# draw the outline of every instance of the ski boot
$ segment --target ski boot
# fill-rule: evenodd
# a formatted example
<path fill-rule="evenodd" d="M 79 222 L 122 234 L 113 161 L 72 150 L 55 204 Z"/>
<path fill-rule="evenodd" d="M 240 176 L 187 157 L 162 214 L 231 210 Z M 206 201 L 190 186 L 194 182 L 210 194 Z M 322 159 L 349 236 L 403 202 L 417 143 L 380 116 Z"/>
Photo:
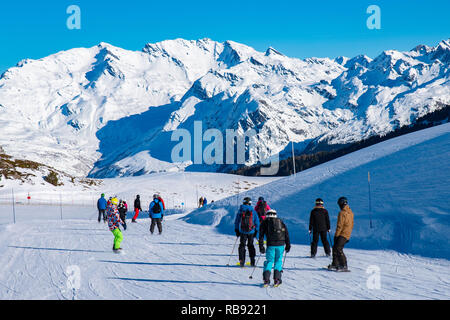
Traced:
<path fill-rule="evenodd" d="M 338 268 L 338 267 L 332 264 L 328 265 L 328 270 L 332 271 L 336 271 Z"/>
<path fill-rule="evenodd" d="M 270 271 L 264 271 L 263 274 L 263 287 L 268 287 L 270 284 Z"/>
<path fill-rule="evenodd" d="M 281 276 L 281 271 L 277 270 L 274 270 L 274 287 L 278 287 L 282 283 Z"/>

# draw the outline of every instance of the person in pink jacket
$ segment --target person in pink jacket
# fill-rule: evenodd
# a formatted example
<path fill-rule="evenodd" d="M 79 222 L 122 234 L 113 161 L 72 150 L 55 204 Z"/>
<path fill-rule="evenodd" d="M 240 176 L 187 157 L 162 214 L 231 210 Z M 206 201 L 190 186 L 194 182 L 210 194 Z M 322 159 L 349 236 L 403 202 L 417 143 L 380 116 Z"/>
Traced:
<path fill-rule="evenodd" d="M 270 207 L 264 199 L 263 197 L 259 197 L 258 201 L 254 209 L 256 211 L 261 223 L 266 217 L 266 213 L 271 209 Z"/>

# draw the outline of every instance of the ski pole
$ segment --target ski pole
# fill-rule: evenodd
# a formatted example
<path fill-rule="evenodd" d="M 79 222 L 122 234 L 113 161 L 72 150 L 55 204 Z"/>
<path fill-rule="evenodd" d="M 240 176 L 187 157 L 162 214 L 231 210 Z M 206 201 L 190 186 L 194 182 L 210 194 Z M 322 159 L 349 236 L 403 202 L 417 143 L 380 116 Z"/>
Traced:
<path fill-rule="evenodd" d="M 237 241 L 239 237 L 236 237 L 236 239 L 231 253 L 229 257 L 229 261 L 228 261 L 227 265 L 228 267 L 232 256 L 234 252 L 235 247 L 237 243 Z"/>
<path fill-rule="evenodd" d="M 249 275 L 249 279 L 253 279 L 253 277 L 252 277 L 258 263 L 261 256 L 261 252 L 260 255 L 259 255 L 254 267 L 252 272 L 250 276 Z"/>
<path fill-rule="evenodd" d="M 330 233 L 328 230 L 328 234 L 331 246 L 333 247 L 333 242 L 332 242 Z"/>
<path fill-rule="evenodd" d="M 284 254 L 284 259 L 283 260 L 281 273 L 283 273 L 284 269 L 285 259 L 286 261 L 287 251 L 285 255 Z"/>

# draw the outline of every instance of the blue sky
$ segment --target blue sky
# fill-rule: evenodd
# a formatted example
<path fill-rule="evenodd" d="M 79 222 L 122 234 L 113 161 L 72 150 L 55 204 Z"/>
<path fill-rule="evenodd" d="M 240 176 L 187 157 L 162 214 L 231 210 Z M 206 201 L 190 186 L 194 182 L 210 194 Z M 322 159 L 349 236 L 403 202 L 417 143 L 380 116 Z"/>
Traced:
<path fill-rule="evenodd" d="M 231 40 L 249 45 L 261 51 L 270 46 L 289 56 L 301 58 L 312 57 L 336 57 L 342 55 L 350 57 L 364 53 L 373 58 L 385 49 L 409 50 L 418 44 L 436 45 L 439 41 L 450 37 L 450 0 L 368 1 L 364 0 L 332 1 L 243 0 L 209 1 L 154 1 L 150 0 L 104 1 L 64 0 L 42 1 L 0 1 L 0 73 L 25 58 L 37 59 L 59 51 L 77 47 L 91 47 L 103 41 L 130 50 L 141 50 L 145 43 L 177 38 L 196 39 L 207 37 L 217 41 Z M 70 30 L 65 26 L 69 14 L 65 13 L 69 5 L 78 5 L 81 10 L 81 30 Z M 378 5 L 381 10 L 381 30 L 369 30 L 365 24 L 369 16 L 365 11 L 370 5 Z"/>

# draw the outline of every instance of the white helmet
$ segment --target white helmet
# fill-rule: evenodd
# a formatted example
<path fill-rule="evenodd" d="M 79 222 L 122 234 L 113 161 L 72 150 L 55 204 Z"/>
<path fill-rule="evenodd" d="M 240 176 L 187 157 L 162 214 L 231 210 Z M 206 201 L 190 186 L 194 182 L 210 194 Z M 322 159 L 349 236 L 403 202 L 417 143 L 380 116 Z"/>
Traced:
<path fill-rule="evenodd" d="M 266 216 L 269 217 L 277 217 L 277 211 L 275 209 L 271 209 L 267 211 Z"/>

